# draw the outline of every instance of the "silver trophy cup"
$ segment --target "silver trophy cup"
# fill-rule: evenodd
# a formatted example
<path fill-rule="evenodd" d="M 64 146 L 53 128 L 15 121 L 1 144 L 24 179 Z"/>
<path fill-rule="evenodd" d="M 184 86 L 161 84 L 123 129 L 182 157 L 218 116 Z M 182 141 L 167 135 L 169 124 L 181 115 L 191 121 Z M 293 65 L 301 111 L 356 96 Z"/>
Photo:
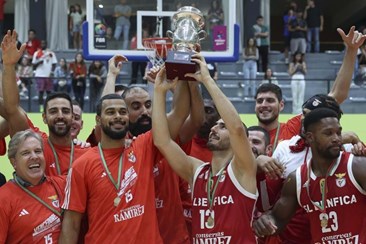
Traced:
<path fill-rule="evenodd" d="M 167 73 L 167 79 L 173 79 L 177 77 L 182 80 L 187 79 L 183 76 L 187 73 L 193 73 L 196 71 L 196 67 L 195 63 L 191 61 L 191 55 L 200 51 L 200 41 L 207 37 L 207 33 L 203 30 L 204 24 L 204 20 L 202 12 L 198 9 L 190 6 L 183 6 L 173 16 L 173 21 L 174 31 L 168 30 L 167 32 L 167 36 L 172 39 L 172 50 L 168 51 L 167 58 L 165 62 Z"/>

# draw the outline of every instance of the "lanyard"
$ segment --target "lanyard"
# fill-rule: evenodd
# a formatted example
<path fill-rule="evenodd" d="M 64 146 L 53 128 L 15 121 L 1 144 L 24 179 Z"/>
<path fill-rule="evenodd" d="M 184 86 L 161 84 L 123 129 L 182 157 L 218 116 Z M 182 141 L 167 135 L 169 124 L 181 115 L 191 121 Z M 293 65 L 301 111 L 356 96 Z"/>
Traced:
<path fill-rule="evenodd" d="M 101 144 L 99 141 L 98 146 L 99 152 L 103 167 L 104 167 L 104 169 L 107 174 L 109 179 L 113 185 L 116 188 L 117 192 L 120 188 L 121 182 L 122 169 L 123 163 L 123 152 L 121 155 L 119 160 L 118 175 L 118 182 L 116 183 L 108 167 L 102 150 Z"/>
<path fill-rule="evenodd" d="M 25 187 L 18 181 L 17 176 L 15 176 L 14 179 L 18 186 L 23 190 L 29 195 L 39 202 L 55 214 L 60 217 L 62 216 L 61 211 L 59 211 L 54 208 L 48 204 L 32 192 L 30 191 Z M 56 192 L 57 194 L 57 191 Z"/>
<path fill-rule="evenodd" d="M 48 137 L 48 142 L 50 146 L 54 156 L 55 160 L 56 168 L 58 175 L 61 175 L 61 171 L 59 162 L 57 154 L 55 149 L 52 143 Z M 69 161 L 68 172 L 71 167 L 73 161 L 74 155 L 74 144 L 71 140 L 71 146 L 70 159 Z"/>

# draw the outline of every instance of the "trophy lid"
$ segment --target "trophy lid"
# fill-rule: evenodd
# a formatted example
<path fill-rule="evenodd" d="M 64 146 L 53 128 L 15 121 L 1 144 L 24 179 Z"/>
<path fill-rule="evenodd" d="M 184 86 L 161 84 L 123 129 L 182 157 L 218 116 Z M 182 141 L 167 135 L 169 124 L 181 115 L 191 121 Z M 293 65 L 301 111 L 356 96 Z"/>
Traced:
<path fill-rule="evenodd" d="M 195 20 L 200 28 L 203 28 L 204 24 L 204 20 L 202 12 L 198 9 L 194 7 L 190 6 L 184 6 L 180 8 L 179 8 L 175 14 L 173 16 L 173 21 L 175 21 L 175 23 L 178 19 L 190 17 Z"/>

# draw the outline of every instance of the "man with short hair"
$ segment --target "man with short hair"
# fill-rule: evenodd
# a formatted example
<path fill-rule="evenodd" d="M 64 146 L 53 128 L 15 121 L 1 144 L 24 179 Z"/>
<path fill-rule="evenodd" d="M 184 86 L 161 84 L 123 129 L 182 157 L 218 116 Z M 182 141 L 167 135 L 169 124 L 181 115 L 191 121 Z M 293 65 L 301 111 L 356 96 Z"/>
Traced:
<path fill-rule="evenodd" d="M 154 142 L 173 168 L 180 176 L 191 184 L 193 191 L 192 227 L 193 243 L 209 242 L 214 243 L 222 242 L 243 243 L 255 243 L 256 241 L 251 229 L 252 214 L 257 196 L 255 174 L 256 176 L 256 166 L 243 124 L 234 107 L 218 87 L 210 75 L 205 61 L 201 54 L 193 54 L 192 61 L 198 64 L 200 68 L 195 74 L 186 74 L 187 77 L 192 77 L 204 84 L 209 92 L 222 118 L 216 124 L 211 130 L 208 146 L 213 152 L 212 162 L 204 164 L 202 161 L 186 155 L 182 149 L 177 145 L 169 135 L 168 125 L 165 112 L 165 98 L 167 91 L 177 82 L 167 82 L 165 67 L 160 70 L 155 81 L 153 117 L 152 116 Z"/>
<path fill-rule="evenodd" d="M 269 235 L 280 232 L 285 226 L 299 207 L 303 209 L 310 222 L 311 238 L 311 243 L 322 243 L 328 240 L 341 243 L 364 243 L 366 239 L 365 224 L 366 211 L 365 207 L 366 201 L 366 166 L 365 157 L 358 157 L 346 152 L 341 152 L 342 143 L 341 128 L 339 121 L 339 114 L 328 108 L 318 108 L 307 114 L 304 120 L 304 129 L 306 141 L 311 146 L 312 158 L 308 160 L 287 177 L 280 198 L 270 212 L 260 217 L 254 224 L 254 228 L 258 236 Z"/>
<path fill-rule="evenodd" d="M 71 138 L 73 139 L 77 139 L 78 136 L 83 127 L 83 123 L 82 114 L 83 112 L 80 106 L 80 105 L 76 100 L 72 100 L 73 112 L 73 121 L 71 127 Z"/>
<path fill-rule="evenodd" d="M 15 133 L 9 143 L 8 156 L 15 170 L 14 178 L 0 188 L 0 243 L 50 243 L 57 242 L 61 230 L 62 212 L 60 204 L 64 197 L 65 178 L 57 176 L 45 176 L 45 169 L 46 165 L 43 150 L 43 141 L 39 134 L 30 130 L 26 130 Z"/>
<path fill-rule="evenodd" d="M 48 95 L 44 103 L 42 116 L 45 124 L 47 124 L 49 131 L 49 135 L 43 135 L 44 145 L 44 151 L 46 162 L 46 167 L 45 169 L 46 175 L 66 175 L 73 161 L 88 150 L 74 145 L 72 139 L 70 130 L 73 119 L 73 109 L 71 99 L 68 94 L 62 93 L 53 93 Z M 18 50 L 16 46 L 16 31 L 12 32 L 8 31 L 2 43 L 2 49 L 4 64 L 4 71 L 2 87 L 5 111 L 11 136 L 19 131 L 31 128 L 38 132 L 38 128 L 34 128 L 33 124 L 29 120 L 26 115 L 25 111 L 21 108 L 19 103 L 18 88 L 15 81 L 15 66 L 25 48 L 25 44 Z"/>
<path fill-rule="evenodd" d="M 255 157 L 256 158 L 261 155 L 270 155 L 272 152 L 272 146 L 270 143 L 270 137 L 268 132 L 263 128 L 259 126 L 252 126 L 248 128 L 248 139 L 252 148 L 252 151 Z"/>
<path fill-rule="evenodd" d="M 109 94 L 101 98 L 97 105 L 96 123 L 101 127 L 101 140 L 97 147 L 93 147 L 73 164 L 68 176 L 66 189 L 67 195 L 63 207 L 65 212 L 60 243 L 77 243 L 83 213 L 87 215 L 89 227 L 85 237 L 85 242 L 106 243 L 116 243 L 122 241 L 126 243 L 162 243 L 156 219 L 154 184 L 152 171 L 155 158 L 159 158 L 158 151 L 153 145 L 151 133 L 146 133 L 137 137 L 128 148 L 124 147 L 129 124 L 128 111 L 126 104 L 118 94 Z"/>

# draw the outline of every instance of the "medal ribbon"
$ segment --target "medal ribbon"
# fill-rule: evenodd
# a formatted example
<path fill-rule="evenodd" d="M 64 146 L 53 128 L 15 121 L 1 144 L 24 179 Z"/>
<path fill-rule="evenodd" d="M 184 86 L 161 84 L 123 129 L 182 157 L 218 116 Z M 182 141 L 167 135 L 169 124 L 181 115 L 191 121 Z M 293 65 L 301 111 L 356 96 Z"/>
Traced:
<path fill-rule="evenodd" d="M 318 203 L 313 201 L 310 195 L 309 184 L 310 186 L 310 178 L 311 164 L 312 160 L 308 165 L 307 174 L 308 172 L 307 178 L 307 182 L 306 186 L 307 194 L 312 204 L 317 208 L 323 213 L 325 213 L 327 196 L 326 197 L 327 191 L 327 178 L 333 171 L 337 165 L 336 162 L 338 161 L 333 162 L 331 166 L 327 170 L 325 178 L 320 180 L 321 201 L 321 202 Z M 322 183 L 323 181 L 323 185 Z"/>
<path fill-rule="evenodd" d="M 51 206 L 44 201 L 35 194 L 29 190 L 25 187 L 18 181 L 17 176 L 15 176 L 14 179 L 18 186 L 29 195 L 39 202 L 55 214 L 59 217 L 61 217 L 62 213 Z"/>
<path fill-rule="evenodd" d="M 278 140 L 280 129 L 280 122 L 278 122 L 278 124 L 277 128 L 274 142 L 273 147 L 272 153 L 273 152 L 274 152 L 277 146 Z"/>
<path fill-rule="evenodd" d="M 107 173 L 108 177 L 110 181 L 116 189 L 118 191 L 120 187 L 121 183 L 121 179 L 123 162 L 123 156 L 124 154 L 122 153 L 119 160 L 118 175 L 118 182 L 116 183 L 108 167 L 102 150 L 101 144 L 99 141 L 98 146 L 99 152 L 101 160 L 102 160 L 102 164 L 106 173 Z"/>
<path fill-rule="evenodd" d="M 219 174 L 216 181 L 214 186 L 212 190 L 212 186 L 213 181 L 212 176 L 213 178 L 212 168 L 210 169 L 209 178 L 207 184 L 207 194 L 208 194 L 207 198 L 209 202 L 209 208 L 211 211 L 213 206 L 215 193 L 218 185 L 219 180 L 223 173 L 225 168 L 226 168 L 226 164 L 219 172 Z"/>
<path fill-rule="evenodd" d="M 50 146 L 54 156 L 55 160 L 56 168 L 58 175 L 61 175 L 61 171 L 59 162 L 57 154 L 55 149 L 52 143 L 48 137 L 48 142 Z M 70 159 L 69 161 L 68 172 L 71 167 L 73 161 L 74 155 L 74 144 L 71 140 L 71 146 Z"/>

